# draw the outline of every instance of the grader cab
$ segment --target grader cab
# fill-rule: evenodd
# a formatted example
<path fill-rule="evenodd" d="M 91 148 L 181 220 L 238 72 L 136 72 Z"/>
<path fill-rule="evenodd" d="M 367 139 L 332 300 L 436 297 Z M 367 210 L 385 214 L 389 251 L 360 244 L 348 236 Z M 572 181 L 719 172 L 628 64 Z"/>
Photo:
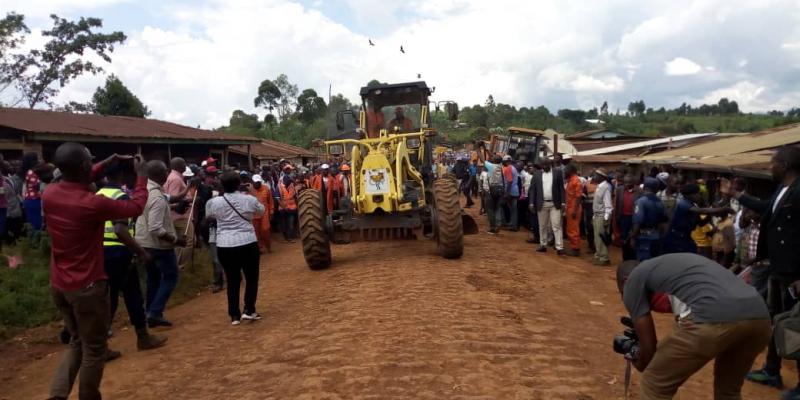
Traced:
<path fill-rule="evenodd" d="M 456 182 L 448 179 L 434 179 L 432 167 L 436 133 L 429 125 L 430 116 L 429 97 L 432 92 L 424 82 L 372 86 L 361 88 L 362 106 L 358 116 L 358 126 L 351 138 L 327 141 L 323 144 L 329 157 L 348 160 L 350 165 L 349 190 L 350 196 L 342 199 L 331 213 L 322 192 L 310 188 L 301 193 L 298 203 L 300 230 L 304 256 L 311 269 L 327 268 L 331 263 L 331 242 L 344 243 L 361 240 L 416 239 L 422 236 L 436 240 L 439 254 L 445 258 L 459 258 L 463 252 L 463 234 L 477 233 L 477 225 L 473 219 L 462 212 Z M 446 107 L 451 118 L 457 118 L 457 106 L 453 103 Z M 337 125 L 342 128 L 341 115 L 337 120 Z"/>

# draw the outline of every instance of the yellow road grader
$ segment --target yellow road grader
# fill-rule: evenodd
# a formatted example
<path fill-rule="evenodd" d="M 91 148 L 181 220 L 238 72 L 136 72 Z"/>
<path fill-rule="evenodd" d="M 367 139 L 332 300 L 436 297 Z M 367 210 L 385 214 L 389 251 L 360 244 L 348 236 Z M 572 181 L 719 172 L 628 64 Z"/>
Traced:
<path fill-rule="evenodd" d="M 329 212 L 323 192 L 309 188 L 300 193 L 298 204 L 300 232 L 305 260 L 311 269 L 327 268 L 331 263 L 331 242 L 340 243 L 363 240 L 417 239 L 421 236 L 436 240 L 438 252 L 443 258 L 459 258 L 463 252 L 463 235 L 477 233 L 477 226 L 474 220 L 462 211 L 456 181 L 447 178 L 433 179 L 433 156 L 437 132 L 430 127 L 431 104 L 428 100 L 433 91 L 423 81 L 398 84 L 382 84 L 361 88 L 362 105 L 357 117 L 358 127 L 355 132 L 356 139 L 342 139 L 323 142 L 328 154 L 333 158 L 349 160 L 351 172 L 349 183 L 350 196 L 342 200 L 334 212 Z M 458 109 L 455 103 L 445 102 L 444 107 L 450 119 L 457 119 Z M 336 123 L 341 130 L 343 116 L 339 113 Z"/>

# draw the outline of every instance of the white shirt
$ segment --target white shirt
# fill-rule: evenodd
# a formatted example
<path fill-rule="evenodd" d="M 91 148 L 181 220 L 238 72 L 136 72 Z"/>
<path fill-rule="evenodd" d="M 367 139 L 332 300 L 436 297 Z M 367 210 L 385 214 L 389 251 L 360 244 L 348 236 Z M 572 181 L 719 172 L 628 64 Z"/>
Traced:
<path fill-rule="evenodd" d="M 542 171 L 542 181 L 543 197 L 544 201 L 551 202 L 553 201 L 552 189 L 553 183 L 553 175 L 552 170 L 549 172 Z"/>
<path fill-rule="evenodd" d="M 522 179 L 523 187 L 523 192 L 526 197 L 529 191 L 531 184 L 533 176 L 533 175 L 529 173 L 525 170 L 523 169 L 520 175 Z"/>
<path fill-rule="evenodd" d="M 489 184 L 488 179 L 489 175 L 487 171 L 486 172 L 485 170 L 480 173 L 479 177 L 480 189 L 481 191 L 488 192 L 489 190 Z"/>
<path fill-rule="evenodd" d="M 603 181 L 598 185 L 594 194 L 593 203 L 593 211 L 594 215 L 599 215 L 602 213 L 604 220 L 609 220 L 613 210 L 613 207 L 611 199 L 611 185 L 607 181 Z"/>
<path fill-rule="evenodd" d="M 772 210 L 773 214 L 774 214 L 777 207 L 780 203 L 783 197 L 788 189 L 788 186 L 784 186 L 781 190 L 776 198 L 776 199 L 772 206 Z"/>
<path fill-rule="evenodd" d="M 252 222 L 253 217 L 263 215 L 266 208 L 253 196 L 236 192 L 238 193 L 226 193 L 209 201 L 207 205 L 207 216 L 216 219 L 217 226 L 216 233 L 216 242 L 218 248 L 227 248 L 243 246 L 257 241 L 256 235 Z"/>

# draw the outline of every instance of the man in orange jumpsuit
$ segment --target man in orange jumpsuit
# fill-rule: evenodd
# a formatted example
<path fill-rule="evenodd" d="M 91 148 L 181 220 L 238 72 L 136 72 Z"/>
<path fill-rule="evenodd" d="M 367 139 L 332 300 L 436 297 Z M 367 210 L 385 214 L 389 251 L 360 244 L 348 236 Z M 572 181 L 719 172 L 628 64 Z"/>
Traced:
<path fill-rule="evenodd" d="M 582 215 L 582 184 L 577 174 L 577 170 L 575 165 L 571 163 L 566 166 L 564 171 L 566 178 L 566 234 L 570 247 L 568 254 L 572 256 L 580 256 L 580 223 Z"/>
<path fill-rule="evenodd" d="M 315 175 L 311 178 L 310 187 L 317 190 L 321 191 L 325 197 L 327 209 L 329 213 L 332 213 L 336 206 L 335 200 L 338 200 L 339 187 L 337 179 L 330 174 L 330 167 L 327 163 L 320 166 L 320 174 Z"/>
<path fill-rule="evenodd" d="M 274 201 L 270 188 L 264 184 L 263 178 L 256 173 L 252 178 L 252 193 L 265 208 L 265 213 L 260 217 L 253 218 L 253 223 L 258 241 L 259 250 L 263 254 L 264 250 L 271 253 L 270 226 L 270 219 L 275 210 Z"/>

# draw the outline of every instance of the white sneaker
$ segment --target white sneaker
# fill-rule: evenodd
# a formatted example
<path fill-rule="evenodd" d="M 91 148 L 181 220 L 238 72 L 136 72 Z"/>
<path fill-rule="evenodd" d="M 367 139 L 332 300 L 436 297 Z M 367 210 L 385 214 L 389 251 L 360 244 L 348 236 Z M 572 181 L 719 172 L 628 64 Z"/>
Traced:
<path fill-rule="evenodd" d="M 240 320 L 233 320 L 231 323 L 231 325 L 235 325 L 234 326 L 242 324 Z"/>
<path fill-rule="evenodd" d="M 254 312 L 250 314 L 244 313 L 243 313 L 241 317 L 244 320 L 250 320 L 252 321 L 259 320 L 262 318 L 261 317 L 258 313 Z"/>

